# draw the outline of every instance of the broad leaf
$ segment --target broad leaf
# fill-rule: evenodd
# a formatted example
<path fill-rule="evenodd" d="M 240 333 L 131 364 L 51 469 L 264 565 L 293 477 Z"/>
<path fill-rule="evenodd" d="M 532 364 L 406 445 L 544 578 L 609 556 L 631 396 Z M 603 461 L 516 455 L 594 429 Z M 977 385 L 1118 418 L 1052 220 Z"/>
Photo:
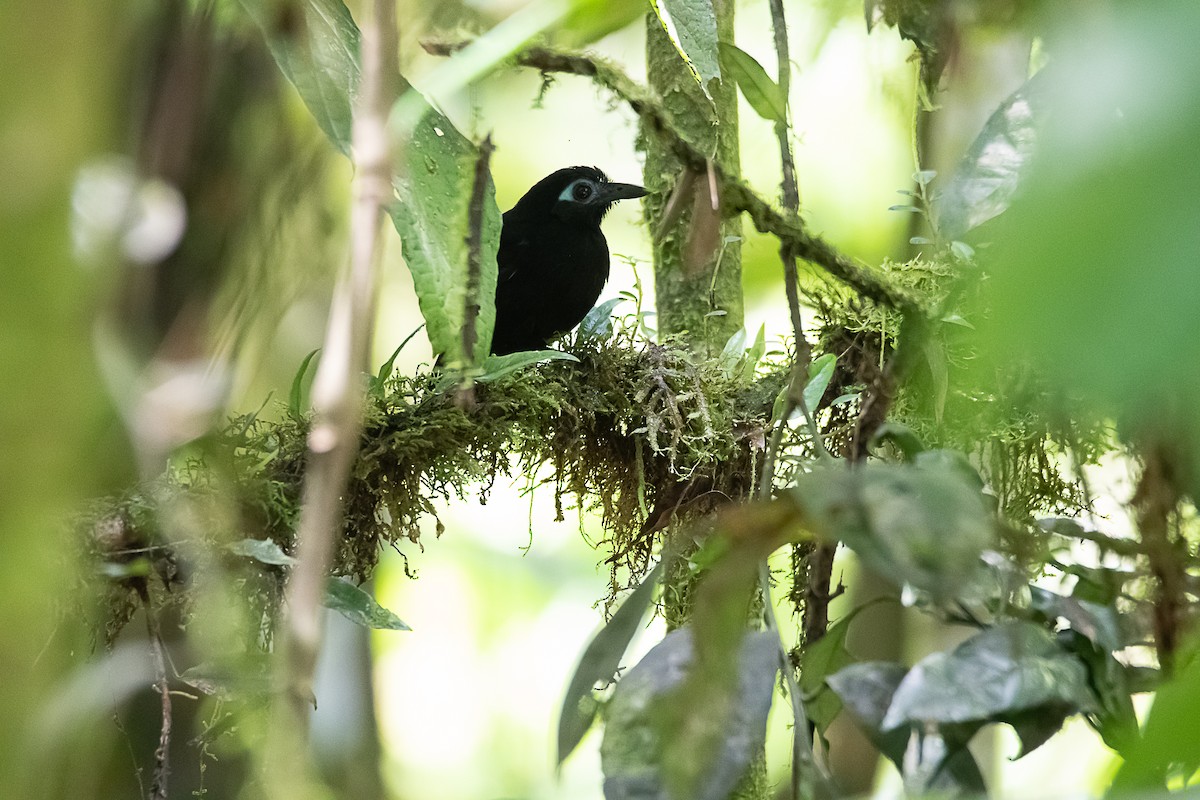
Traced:
<path fill-rule="evenodd" d="M 1002 213 L 1010 204 L 1033 156 L 1037 139 L 1038 99 L 1036 77 L 1013 93 L 990 118 L 949 179 L 933 197 L 933 208 L 939 234 L 946 240 L 958 240 L 975 228 Z"/>
<path fill-rule="evenodd" d="M 449 363 L 463 363 L 462 332 L 466 314 L 468 208 L 473 191 L 477 149 L 438 111 L 427 105 L 410 129 L 398 132 L 403 143 L 403 165 L 394 182 L 398 198 L 388 209 L 402 240 L 404 257 L 412 275 L 427 333 L 434 352 L 447 355 Z M 496 256 L 502 219 L 494 198 L 494 186 L 489 175 L 484 191 L 476 345 L 472 363 L 480 363 L 489 351 L 495 316 L 494 302 L 497 276 Z M 410 89 L 407 102 L 425 102 Z"/>
<path fill-rule="evenodd" d="M 579 326 L 577 335 L 581 339 L 597 339 L 604 342 L 611 337 L 613 330 L 612 312 L 617 305 L 626 300 L 622 296 L 604 301 L 590 310 Z"/>
<path fill-rule="evenodd" d="M 901 770 L 905 770 L 906 756 L 911 735 L 908 730 L 883 731 L 881 726 L 895 692 L 908 671 L 902 665 L 884 662 L 867 662 L 848 666 L 826 680 L 871 742 Z M 983 777 L 967 745 L 974 730 L 948 729 L 942 732 L 946 745 L 944 763 L 932 765 L 933 776 L 924 789 L 933 792 L 955 791 L 983 795 L 986 789 Z"/>
<path fill-rule="evenodd" d="M 787 122 L 787 100 L 778 84 L 769 77 L 765 70 L 753 57 L 737 46 L 726 42 L 720 42 L 719 49 L 730 78 L 735 81 L 749 104 L 760 117 L 774 122 Z"/>
<path fill-rule="evenodd" d="M 324 601 L 325 606 L 340 613 L 355 624 L 368 628 L 407 631 L 412 629 L 392 612 L 378 604 L 370 594 L 349 582 L 338 578 L 327 579 Z"/>
<path fill-rule="evenodd" d="M 568 686 L 559 721 L 557 739 L 557 760 L 560 765 L 574 749 L 593 723 L 599 705 L 591 693 L 596 684 L 611 681 L 629 644 L 639 627 L 651 600 L 661 572 L 661 562 L 625 600 L 609 621 L 590 642 L 579 662 Z"/>
<path fill-rule="evenodd" d="M 671 632 L 619 681 L 609 706 L 601 752 L 605 800 L 634 800 L 638 798 L 687 798 L 691 800 L 724 800 L 744 774 L 765 741 L 767 719 L 779 664 L 777 636 L 767 632 L 747 634 L 734 657 L 735 670 L 729 695 L 704 697 L 700 703 L 685 703 L 677 693 L 690 674 L 694 660 L 692 632 L 686 628 Z M 699 726 L 713 738 L 713 748 L 688 749 L 670 732 L 696 732 Z"/>
<path fill-rule="evenodd" d="M 940 599 L 951 597 L 977 569 L 981 552 L 993 541 L 993 523 L 978 487 L 956 467 L 938 464 L 928 466 L 869 463 L 856 468 L 822 467 L 799 477 L 792 496 L 805 513 L 812 530 L 825 537 L 840 540 L 856 552 L 867 565 L 899 584 L 910 584 Z"/>
<path fill-rule="evenodd" d="M 1097 700 L 1088 686 L 1087 671 L 1081 661 L 1062 649 L 1044 627 L 1018 621 L 979 632 L 950 653 L 932 653 L 912 668 L 899 685 L 881 726 L 884 731 L 900 728 L 920 728 L 928 724 L 981 724 L 991 721 L 1010 722 L 1022 738 L 1024 753 L 1041 744 L 1071 714 L 1097 710 Z"/>

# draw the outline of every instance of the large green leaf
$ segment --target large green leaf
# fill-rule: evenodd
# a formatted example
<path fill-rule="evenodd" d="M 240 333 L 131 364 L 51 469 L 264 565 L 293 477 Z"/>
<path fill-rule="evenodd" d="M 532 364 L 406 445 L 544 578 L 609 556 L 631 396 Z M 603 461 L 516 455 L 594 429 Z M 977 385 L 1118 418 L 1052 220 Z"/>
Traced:
<path fill-rule="evenodd" d="M 405 113 L 392 115 L 391 125 L 401 153 L 394 181 L 397 197 L 388 210 L 400 237 L 433 348 L 454 363 L 463 361 L 461 335 L 466 313 L 468 207 L 473 193 L 477 148 L 414 89 L 409 89 L 397 105 Z M 349 156 L 350 149 L 353 99 L 359 83 L 359 30 L 341 0 L 306 0 L 298 5 L 302 12 L 300 26 L 281 24 L 276 7 L 265 0 L 242 0 L 244 6 L 263 30 L 274 57 L 334 146 Z M 479 296 L 474 363 L 479 363 L 489 350 L 494 318 L 496 263 L 501 221 L 490 174 L 483 192 Z M 487 70 L 527 38 L 559 18 L 561 13 L 540 19 L 525 37 L 510 43 L 503 30 L 480 37 L 475 48 L 447 60 L 448 80 L 464 83 Z"/>
<path fill-rule="evenodd" d="M 671 40 L 707 95 L 708 81 L 721 78 L 716 17 L 711 0 L 651 0 L 655 12 Z"/>
<path fill-rule="evenodd" d="M 1017 621 L 978 633 L 949 653 L 934 653 L 916 664 L 899 685 L 880 727 L 885 731 L 903 727 L 920 727 L 930 724 L 982 724 L 991 720 L 1013 723 L 1024 744 L 1024 752 L 1033 749 L 1059 728 L 1068 714 L 1095 711 L 1098 703 L 1088 684 L 1087 670 L 1080 660 L 1059 647 L 1053 636 L 1039 625 Z"/>
<path fill-rule="evenodd" d="M 819 468 L 798 478 L 793 496 L 805 515 L 812 530 L 827 538 L 841 540 L 872 568 L 900 584 L 910 584 L 939 598 L 950 598 L 975 572 L 981 552 L 993 541 L 993 523 L 978 486 L 952 459 L 928 460 L 910 465 L 871 463 L 855 468 L 836 466 Z"/>
<path fill-rule="evenodd" d="M 851 665 L 828 677 L 826 682 L 837 695 L 871 742 L 903 772 L 908 766 L 906 756 L 912 732 L 903 729 L 883 730 L 882 724 L 897 688 L 906 676 L 907 670 L 899 664 L 883 662 L 865 662 Z M 922 787 L 911 787 L 910 775 L 906 775 L 906 784 L 922 795 L 928 791 L 936 796 L 943 792 L 985 795 L 986 789 L 983 777 L 967 745 L 975 729 L 948 728 L 939 732 L 945 744 L 945 755 L 939 764 L 926 765 L 929 776 Z"/>
<path fill-rule="evenodd" d="M 1196 312 L 1200 304 L 1200 282 L 1196 276 L 1200 237 L 1195 208 L 1200 169 L 1195 146 L 1200 137 L 1200 51 L 1195 44 L 1200 27 L 1200 4 L 1173 0 L 1146 5 L 1118 5 L 1104 24 L 1068 31 L 1045 74 L 1047 115 L 1039 134 L 1038 151 L 1020 196 L 995 224 L 995 245 L 988 251 L 989 281 L 981 301 L 987 307 L 979 327 L 990 357 L 978 363 L 988 372 L 1017 358 L 1031 358 L 1066 391 L 1096 404 L 1144 434 L 1153 429 L 1176 449 L 1196 447 L 1200 408 L 1194 401 L 1200 389 L 1200 326 Z"/>
<path fill-rule="evenodd" d="M 679 693 L 685 682 L 691 680 L 695 659 L 692 631 L 686 628 L 671 632 L 619 681 L 606 714 L 606 728 L 601 750 L 605 800 L 635 800 L 641 798 L 686 798 L 690 800 L 725 800 L 764 743 L 767 719 L 779 664 L 778 641 L 773 632 L 748 633 L 733 653 L 727 691 L 698 697 L 696 703 L 688 702 Z M 699 734 L 711 747 L 687 747 Z"/>
<path fill-rule="evenodd" d="M 409 129 L 395 132 L 404 143 L 402 165 L 394 181 L 398 197 L 388 210 L 402 241 L 405 260 L 411 273 L 433 352 L 446 354 L 450 363 L 462 360 L 462 329 L 467 313 L 467 254 L 468 212 L 473 190 L 477 149 L 440 112 L 427 105 Z M 478 364 L 489 351 L 495 316 L 494 303 L 497 275 L 496 257 L 502 220 L 495 200 L 493 183 L 489 174 L 484 187 L 476 350 L 471 360 Z M 411 88 L 405 102 L 425 102 Z"/>

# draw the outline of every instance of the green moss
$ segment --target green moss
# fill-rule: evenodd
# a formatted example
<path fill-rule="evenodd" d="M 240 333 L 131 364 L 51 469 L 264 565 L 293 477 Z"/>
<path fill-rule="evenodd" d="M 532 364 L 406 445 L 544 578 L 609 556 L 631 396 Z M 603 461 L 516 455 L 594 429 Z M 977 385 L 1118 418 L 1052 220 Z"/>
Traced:
<path fill-rule="evenodd" d="M 464 411 L 439 374 L 395 375 L 368 397 L 360 452 L 345 495 L 345 526 L 332 571 L 361 581 L 371 576 L 382 548 L 391 545 L 407 558 L 420 543 L 422 521 L 436 517 L 435 501 L 477 493 L 483 500 L 498 476 L 548 474 L 561 510 L 564 502 L 599 514 L 615 590 L 618 576 L 644 573 L 667 519 L 674 524 L 697 517 L 732 497 L 744 497 L 758 453 L 752 431 L 761 431 L 769 421 L 770 403 L 782 384 L 784 371 L 776 364 L 751 386 L 717 360 L 695 358 L 687 348 L 634 341 L 632 333 L 622 332 L 610 342 L 577 341 L 572 348 L 580 363 L 552 362 L 476 387 L 476 405 Z M 290 418 L 271 423 L 250 415 L 232 419 L 225 429 L 197 447 L 162 481 L 117 499 L 100 503 L 80 522 L 96 590 L 104 594 L 105 638 L 111 641 L 137 605 L 132 588 L 139 578 L 167 588 L 186 607 L 187 588 L 157 566 L 184 553 L 221 553 L 223 546 L 244 538 L 269 539 L 293 553 L 305 456 L 306 420 Z M 224 565 L 249 596 L 247 615 L 264 619 L 264 630 L 246 634 L 268 641 L 282 586 L 283 569 L 237 556 Z"/>

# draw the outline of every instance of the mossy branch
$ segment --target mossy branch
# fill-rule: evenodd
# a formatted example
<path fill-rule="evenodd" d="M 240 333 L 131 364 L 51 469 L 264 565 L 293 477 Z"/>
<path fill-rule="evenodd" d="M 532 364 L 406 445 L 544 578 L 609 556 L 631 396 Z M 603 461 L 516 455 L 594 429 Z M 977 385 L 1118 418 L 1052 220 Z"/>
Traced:
<path fill-rule="evenodd" d="M 721 201 L 726 213 L 745 213 L 760 232 L 774 235 L 798 257 L 820 267 L 864 297 L 894 308 L 906 315 L 923 314 L 923 305 L 916 295 L 887 281 L 885 277 L 840 252 L 822 238 L 807 231 L 799 217 L 782 213 L 740 179 L 729 175 L 717 165 L 711 165 L 716 172 L 722 190 Z M 597 56 L 539 46 L 524 49 L 511 57 L 514 64 L 548 73 L 565 73 L 588 77 L 626 102 L 643 120 L 647 128 L 666 141 L 680 161 L 698 174 L 705 174 L 711 167 L 708 156 L 682 136 L 667 111 L 648 89 L 639 85 L 612 63 Z M 433 55 L 449 55 L 463 47 L 462 43 L 426 43 L 421 46 Z"/>

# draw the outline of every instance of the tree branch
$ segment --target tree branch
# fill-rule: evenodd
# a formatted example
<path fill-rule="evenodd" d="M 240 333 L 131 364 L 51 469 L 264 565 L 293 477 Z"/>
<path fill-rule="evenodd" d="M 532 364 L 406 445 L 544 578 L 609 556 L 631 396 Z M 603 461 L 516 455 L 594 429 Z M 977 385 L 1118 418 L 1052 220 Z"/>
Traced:
<path fill-rule="evenodd" d="M 475 364 L 474 354 L 477 337 L 477 320 L 480 309 L 479 295 L 480 287 L 483 212 L 490 158 L 494 148 L 489 134 L 480 145 L 474 171 L 473 187 L 468 209 L 467 260 L 467 274 L 462 345 L 464 363 L 470 366 Z M 463 382 L 456 397 L 460 407 L 467 408 L 474 405 L 474 392 L 470 369 L 464 371 Z"/>
<path fill-rule="evenodd" d="M 322 356 L 313 387 L 313 422 L 308 437 L 308 460 L 298 532 L 297 562 L 287 587 L 283 639 L 278 666 L 284 693 L 280 707 L 290 728 L 273 732 L 285 738 L 291 750 L 306 741 L 314 671 L 321 640 L 324 588 L 337 540 L 343 531 L 342 499 L 358 446 L 362 427 L 363 386 L 360 378 L 368 362 L 375 309 L 378 264 L 385 205 L 392 200 L 391 163 L 386 122 L 393 101 L 397 28 L 393 0 L 374 0 L 362 31 L 362 80 L 353 125 L 352 148 L 356 169 L 351 210 L 349 263 L 335 290 Z"/>
<path fill-rule="evenodd" d="M 795 256 L 815 264 L 865 297 L 892 307 L 907 315 L 922 313 L 922 304 L 913 294 L 902 288 L 890 285 L 883 277 L 839 252 L 821 238 L 807 232 L 798 216 L 782 214 L 741 180 L 714 166 L 723 191 L 721 199 L 726 213 L 745 212 L 759 231 L 776 236 Z M 650 91 L 634 82 L 613 64 L 597 57 L 537 46 L 524 49 L 511 58 L 514 64 L 548 73 L 566 73 L 588 77 L 622 99 L 641 117 L 648 128 L 667 143 L 676 157 L 697 174 L 704 174 L 708 169 L 708 156 L 681 136 L 666 110 Z M 426 42 L 421 46 L 432 55 L 450 56 L 466 44 Z"/>

